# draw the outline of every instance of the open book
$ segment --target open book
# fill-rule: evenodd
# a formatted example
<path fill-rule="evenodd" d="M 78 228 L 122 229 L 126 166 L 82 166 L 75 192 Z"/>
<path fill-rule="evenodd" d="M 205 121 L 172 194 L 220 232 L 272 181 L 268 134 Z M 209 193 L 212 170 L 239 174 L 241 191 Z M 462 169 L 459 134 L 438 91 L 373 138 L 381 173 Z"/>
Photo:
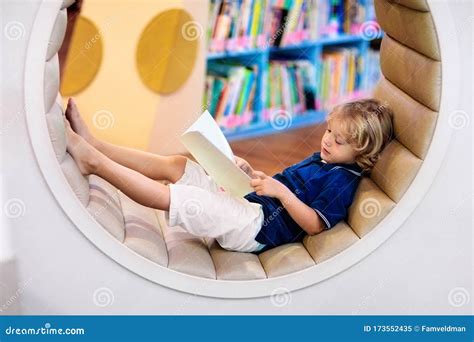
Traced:
<path fill-rule="evenodd" d="M 237 197 L 241 197 L 255 190 L 250 185 L 250 177 L 236 165 L 233 153 L 223 133 L 207 109 L 181 136 L 181 141 L 186 148 L 214 181 L 226 191 Z"/>

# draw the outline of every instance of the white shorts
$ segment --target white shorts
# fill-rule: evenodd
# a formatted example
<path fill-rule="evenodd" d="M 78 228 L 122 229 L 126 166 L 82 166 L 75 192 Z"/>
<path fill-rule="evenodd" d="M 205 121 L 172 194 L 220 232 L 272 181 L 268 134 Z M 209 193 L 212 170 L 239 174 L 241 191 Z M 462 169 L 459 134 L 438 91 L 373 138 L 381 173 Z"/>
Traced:
<path fill-rule="evenodd" d="M 169 184 L 170 194 L 170 205 L 169 212 L 164 215 L 170 227 L 179 225 L 195 236 L 214 238 L 225 249 L 244 252 L 256 252 L 266 246 L 254 240 L 263 225 L 264 216 L 261 204 L 250 202 L 243 198 L 233 197 L 218 186 L 200 165 L 188 158 L 183 176 L 175 184 Z"/>

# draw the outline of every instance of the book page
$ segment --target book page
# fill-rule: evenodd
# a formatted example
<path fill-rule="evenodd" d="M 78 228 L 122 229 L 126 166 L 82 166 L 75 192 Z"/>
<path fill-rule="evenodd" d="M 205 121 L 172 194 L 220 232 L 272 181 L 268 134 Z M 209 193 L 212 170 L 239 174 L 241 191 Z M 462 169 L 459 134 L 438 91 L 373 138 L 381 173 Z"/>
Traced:
<path fill-rule="evenodd" d="M 254 191 L 250 184 L 250 177 L 236 165 L 233 153 L 224 135 L 217 124 L 207 110 L 201 116 L 181 137 L 182 143 L 215 182 L 233 195 L 235 196 L 242 197 L 247 194 Z"/>

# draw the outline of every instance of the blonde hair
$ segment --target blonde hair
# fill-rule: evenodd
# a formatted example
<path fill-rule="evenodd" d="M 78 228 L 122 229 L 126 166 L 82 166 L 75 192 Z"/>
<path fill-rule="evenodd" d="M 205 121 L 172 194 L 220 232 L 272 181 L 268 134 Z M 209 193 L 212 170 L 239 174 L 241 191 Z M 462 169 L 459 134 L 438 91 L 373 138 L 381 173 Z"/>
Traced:
<path fill-rule="evenodd" d="M 338 105 L 329 113 L 327 120 L 329 122 L 334 119 L 339 119 L 346 141 L 356 150 L 357 154 L 355 160 L 356 164 L 366 172 L 370 172 L 377 161 L 381 152 L 394 136 L 392 120 L 393 116 L 393 111 L 389 108 L 388 103 L 382 103 L 376 99 L 372 98 L 368 98 L 349 102 Z"/>

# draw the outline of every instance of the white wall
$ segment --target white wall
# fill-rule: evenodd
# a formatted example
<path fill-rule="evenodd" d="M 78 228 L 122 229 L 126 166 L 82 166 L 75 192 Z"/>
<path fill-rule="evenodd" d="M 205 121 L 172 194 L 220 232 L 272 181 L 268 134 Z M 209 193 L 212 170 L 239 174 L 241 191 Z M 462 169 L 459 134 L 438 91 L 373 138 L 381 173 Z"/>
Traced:
<path fill-rule="evenodd" d="M 472 28 L 473 20 L 468 1 L 450 3 L 459 33 L 459 46 L 461 55 L 465 56 L 463 68 L 466 72 L 462 88 L 462 102 L 453 110 L 463 110 L 470 115 L 470 125 L 454 133 L 446 160 L 430 190 L 418 208 L 398 231 L 384 244 L 362 261 L 348 270 L 322 283 L 292 293 L 286 298 L 287 304 L 281 307 L 276 306 L 271 298 L 230 300 L 200 297 L 169 289 L 143 279 L 114 262 L 95 247 L 73 226 L 51 194 L 38 167 L 26 134 L 24 115 L 14 114 L 22 111 L 18 106 L 21 89 L 6 90 L 5 84 L 21 84 L 22 73 L 11 75 L 12 80 L 2 78 L 2 147 L 4 154 L 2 161 L 2 175 L 6 189 L 4 199 L 17 198 L 24 202 L 23 216 L 8 219 L 18 270 L 18 288 L 8 289 L 12 293 L 22 292 L 14 302 L 21 304 L 23 314 L 275 314 L 279 313 L 318 314 L 472 314 L 472 297 L 467 304 L 467 298 L 473 296 L 472 261 L 472 199 L 473 195 L 472 180 L 472 87 L 472 52 L 469 44 L 473 40 L 467 31 Z M 102 292 L 110 305 L 103 307 L 94 303 L 94 292 L 103 287 L 110 289 Z M 9 48 L 16 44 L 26 47 L 26 40 L 2 42 L 2 46 Z M 14 66 L 15 60 L 4 61 L 1 69 Z M 32 15 L 36 9 L 30 7 L 30 14 L 25 7 L 19 15 Z M 455 307 L 457 299 L 464 296 L 465 305 Z M 454 289 L 458 296 L 449 298 L 450 292 Z M 14 97 L 10 92 L 17 92 Z"/>

